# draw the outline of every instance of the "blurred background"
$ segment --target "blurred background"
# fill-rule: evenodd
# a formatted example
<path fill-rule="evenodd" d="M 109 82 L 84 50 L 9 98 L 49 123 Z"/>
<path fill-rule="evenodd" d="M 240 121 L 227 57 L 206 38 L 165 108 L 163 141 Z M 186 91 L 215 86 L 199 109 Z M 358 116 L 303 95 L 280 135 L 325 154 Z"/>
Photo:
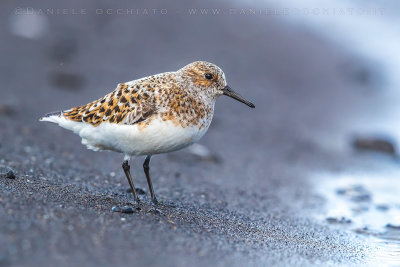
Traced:
<path fill-rule="evenodd" d="M 0 5 L 0 56 L 0 266 L 107 265 L 143 264 L 152 266 L 249 265 L 370 265 L 379 264 L 388 266 L 400 264 L 400 219 L 398 143 L 400 139 L 399 117 L 400 53 L 399 2 L 394 0 L 376 1 L 343 0 L 217 1 L 195 1 L 176 4 L 124 1 L 40 1 L 3 1 Z M 220 66 L 224 71 L 229 85 L 256 105 L 255 111 L 222 96 L 217 102 L 213 124 L 200 143 L 181 151 L 155 157 L 151 164 L 154 187 L 162 201 L 174 203 L 175 207 L 144 208 L 133 214 L 111 213 L 111 206 L 133 203 L 121 168 L 122 156 L 114 153 L 88 151 L 72 133 L 53 125 L 37 122 L 43 114 L 85 104 L 115 89 L 117 84 L 157 73 L 176 70 L 195 60 L 205 60 Z M 144 190 L 143 200 L 150 207 L 145 178 L 141 168 L 142 159 L 137 159 L 133 168 L 135 184 Z"/>

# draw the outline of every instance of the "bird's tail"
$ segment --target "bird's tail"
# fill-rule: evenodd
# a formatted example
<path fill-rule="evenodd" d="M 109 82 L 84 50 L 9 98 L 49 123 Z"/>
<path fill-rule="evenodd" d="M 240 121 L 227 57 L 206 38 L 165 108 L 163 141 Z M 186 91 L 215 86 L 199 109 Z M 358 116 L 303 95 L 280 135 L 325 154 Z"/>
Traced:
<path fill-rule="evenodd" d="M 48 113 L 39 119 L 39 121 L 46 121 L 54 123 L 59 123 L 62 118 L 63 111 L 57 111 L 55 112 Z"/>

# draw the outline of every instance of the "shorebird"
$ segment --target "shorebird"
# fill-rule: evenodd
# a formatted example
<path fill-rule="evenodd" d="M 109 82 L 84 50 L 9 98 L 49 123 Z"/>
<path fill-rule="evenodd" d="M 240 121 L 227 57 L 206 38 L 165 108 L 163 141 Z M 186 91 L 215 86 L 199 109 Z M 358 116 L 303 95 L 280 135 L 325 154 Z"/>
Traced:
<path fill-rule="evenodd" d="M 79 135 L 82 139 L 82 143 L 89 149 L 96 151 L 107 150 L 123 153 L 124 159 L 122 166 L 136 202 L 140 203 L 130 172 L 129 160 L 133 156 L 146 156 L 143 166 L 152 200 L 154 204 L 158 203 L 153 187 L 149 171 L 150 160 L 152 155 L 178 150 L 197 142 L 207 131 L 213 118 L 214 106 L 217 98 L 222 95 L 230 96 L 254 109 L 255 105 L 246 100 L 227 85 L 224 73 L 217 65 L 203 61 L 196 61 L 174 72 L 167 72 L 119 84 L 115 90 L 101 98 L 88 104 L 57 112 L 47 114 L 39 120 L 52 122 Z"/>

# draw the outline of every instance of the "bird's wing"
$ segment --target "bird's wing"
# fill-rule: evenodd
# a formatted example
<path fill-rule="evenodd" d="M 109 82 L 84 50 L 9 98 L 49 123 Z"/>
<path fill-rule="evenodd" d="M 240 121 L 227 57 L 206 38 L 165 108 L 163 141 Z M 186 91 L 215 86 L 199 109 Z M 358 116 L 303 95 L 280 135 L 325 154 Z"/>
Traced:
<path fill-rule="evenodd" d="M 97 126 L 102 122 L 106 122 L 118 124 L 126 124 L 130 125 L 141 122 L 146 120 L 156 113 L 155 97 L 154 93 L 156 89 L 149 82 L 143 81 L 142 82 L 132 83 L 120 83 L 114 91 L 99 99 L 88 104 L 70 109 L 63 112 L 62 115 L 66 118 L 73 121 L 84 122 Z"/>

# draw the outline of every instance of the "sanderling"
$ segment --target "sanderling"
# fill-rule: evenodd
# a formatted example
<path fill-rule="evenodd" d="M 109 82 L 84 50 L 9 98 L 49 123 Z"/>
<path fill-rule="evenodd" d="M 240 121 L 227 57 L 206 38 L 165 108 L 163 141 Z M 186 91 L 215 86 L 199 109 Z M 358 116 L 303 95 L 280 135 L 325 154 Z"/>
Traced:
<path fill-rule="evenodd" d="M 114 91 L 99 99 L 88 104 L 63 111 L 50 113 L 39 120 L 52 122 L 77 134 L 82 138 L 82 144 L 95 151 L 108 150 L 124 153 L 124 160 L 122 166 L 131 188 L 135 201 L 140 203 L 131 177 L 129 161 L 132 156 L 146 156 L 143 166 L 147 180 L 152 200 L 155 204 L 158 203 L 153 188 L 149 172 L 149 164 L 152 155 L 178 150 L 197 142 L 206 132 L 212 120 L 216 99 L 222 95 L 227 95 L 253 108 L 254 104 L 246 100 L 228 86 L 223 71 L 215 65 L 204 61 L 196 61 L 174 72 L 167 72 L 124 83 L 120 83 Z"/>

